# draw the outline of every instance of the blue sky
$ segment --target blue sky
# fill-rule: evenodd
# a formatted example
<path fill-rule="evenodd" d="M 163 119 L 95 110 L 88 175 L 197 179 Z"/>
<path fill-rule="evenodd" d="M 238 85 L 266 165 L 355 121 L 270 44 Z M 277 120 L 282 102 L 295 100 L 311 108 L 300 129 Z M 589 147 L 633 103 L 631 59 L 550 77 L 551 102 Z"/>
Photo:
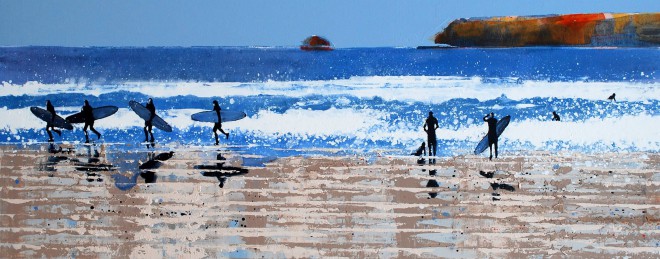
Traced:
<path fill-rule="evenodd" d="M 431 37 L 442 29 L 451 21 L 458 18 L 492 16 L 611 12 L 660 12 L 660 0 L 625 1 L 597 0 L 551 0 L 547 1 L 493 0 L 421 1 L 361 0 L 293 1 L 261 0 L 218 1 L 203 0 L 181 1 L 159 1 L 153 0 L 131 1 L 70 0 L 50 1 L 20 0 L 0 0 L 0 46 L 46 45 L 51 46 L 297 46 L 306 37 L 313 34 L 323 35 L 332 41 L 336 47 L 364 47 L 432 45 Z"/>

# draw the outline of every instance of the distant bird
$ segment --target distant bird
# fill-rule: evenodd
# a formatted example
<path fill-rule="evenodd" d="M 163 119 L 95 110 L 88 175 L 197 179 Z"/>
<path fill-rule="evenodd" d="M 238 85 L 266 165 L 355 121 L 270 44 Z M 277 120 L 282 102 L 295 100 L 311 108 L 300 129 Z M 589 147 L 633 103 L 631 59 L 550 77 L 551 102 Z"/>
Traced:
<path fill-rule="evenodd" d="M 560 121 L 560 117 L 559 116 L 556 112 L 557 111 L 553 111 L 553 116 L 552 121 Z"/>
<path fill-rule="evenodd" d="M 154 157 L 154 160 L 165 161 L 173 157 L 174 152 L 172 151 L 171 151 L 167 153 L 161 153 Z"/>
<path fill-rule="evenodd" d="M 423 154 L 425 155 L 426 154 L 425 149 L 425 142 L 422 142 L 421 146 L 413 153 L 411 155 L 417 156 L 421 156 Z"/>
<path fill-rule="evenodd" d="M 613 93 L 609 98 L 608 96 L 608 100 L 612 100 L 612 101 L 616 102 L 615 95 L 615 93 Z"/>

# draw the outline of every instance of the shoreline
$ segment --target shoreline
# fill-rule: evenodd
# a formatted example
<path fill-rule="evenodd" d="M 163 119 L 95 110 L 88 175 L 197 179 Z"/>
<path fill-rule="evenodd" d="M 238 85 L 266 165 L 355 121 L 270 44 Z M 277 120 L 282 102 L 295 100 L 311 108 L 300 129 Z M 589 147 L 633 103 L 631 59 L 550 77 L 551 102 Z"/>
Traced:
<path fill-rule="evenodd" d="M 350 156 L 285 157 L 264 163 L 263 167 L 244 166 L 244 156 L 220 148 L 219 156 L 216 150 L 176 150 L 170 159 L 159 161 L 161 167 L 130 172 L 128 168 L 146 164 L 147 152 L 123 152 L 101 147 L 97 155 L 83 152 L 51 154 L 45 149 L 24 149 L 0 145 L 0 219 L 3 223 L 0 252 L 22 256 L 128 256 L 149 257 L 154 256 L 199 258 L 205 256 L 238 257 L 376 257 L 479 257 L 550 256 L 604 257 L 621 256 L 652 257 L 657 255 L 660 236 L 656 228 L 660 218 L 660 155 L 654 152 L 591 154 L 559 154 L 548 152 L 531 152 L 524 155 L 506 156 L 494 161 L 472 155 L 438 158 L 435 164 L 418 165 L 415 158 Z M 146 183 L 145 171 L 152 171 L 156 182 Z M 124 191 L 118 187 L 131 185 L 131 176 L 138 180 Z"/>

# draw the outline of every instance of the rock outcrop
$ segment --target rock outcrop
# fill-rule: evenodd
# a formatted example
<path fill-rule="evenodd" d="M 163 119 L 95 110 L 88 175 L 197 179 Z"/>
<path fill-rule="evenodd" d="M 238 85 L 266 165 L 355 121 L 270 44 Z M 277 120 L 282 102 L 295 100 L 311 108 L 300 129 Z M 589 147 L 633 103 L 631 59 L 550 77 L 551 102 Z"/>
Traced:
<path fill-rule="evenodd" d="M 579 14 L 535 16 L 497 17 L 460 19 L 454 20 L 441 32 L 435 35 L 435 43 L 464 47 L 511 47 L 534 46 L 606 46 L 639 47 L 660 46 L 660 13 L 597 13 L 593 14 Z"/>

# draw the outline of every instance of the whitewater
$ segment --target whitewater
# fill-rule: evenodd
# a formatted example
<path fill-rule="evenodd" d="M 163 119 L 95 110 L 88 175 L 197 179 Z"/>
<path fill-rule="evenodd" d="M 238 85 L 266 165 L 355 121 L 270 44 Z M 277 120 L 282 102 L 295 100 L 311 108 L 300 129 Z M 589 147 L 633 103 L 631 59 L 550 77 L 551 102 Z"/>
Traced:
<path fill-rule="evenodd" d="M 500 139 L 500 152 L 528 151 L 622 152 L 629 151 L 660 151 L 660 85 L 657 78 L 659 60 L 658 49 L 578 50 L 567 48 L 557 50 L 543 49 L 510 50 L 496 49 L 438 50 L 390 49 L 356 49 L 338 50 L 333 53 L 302 53 L 294 49 L 206 48 L 119 49 L 97 48 L 70 49 L 34 48 L 0 48 L 0 141 L 10 143 L 42 142 L 46 139 L 45 124 L 30 113 L 29 106 L 44 107 L 47 99 L 52 101 L 59 115 L 64 117 L 79 111 L 83 100 L 88 99 L 92 106 L 116 105 L 120 108 L 116 115 L 95 122 L 95 127 L 103 133 L 105 142 L 138 143 L 143 139 L 143 121 L 128 108 L 128 100 L 143 102 L 153 97 L 159 115 L 174 127 L 174 132 L 168 133 L 153 129 L 158 142 L 188 145 L 213 145 L 211 124 L 191 121 L 190 114 L 212 108 L 211 100 L 218 100 L 223 110 L 245 111 L 247 118 L 222 124 L 231 134 L 230 139 L 220 141 L 225 145 L 281 155 L 287 150 L 310 149 L 334 149 L 357 153 L 374 151 L 395 155 L 408 155 L 427 138 L 421 127 L 430 110 L 439 119 L 438 154 L 447 156 L 470 153 L 488 129 L 481 117 L 492 111 L 498 117 L 512 115 L 512 121 Z M 71 132 L 66 132 L 60 140 L 73 142 L 85 139 L 79 126 Z M 126 59 L 110 55 L 117 52 L 139 53 L 138 58 Z M 188 60 L 190 53 L 212 53 L 197 60 Z M 551 121 L 553 110 L 561 116 L 561 122 Z M 307 70 L 302 62 L 307 58 L 314 67 Z M 612 93 L 616 93 L 616 102 L 606 100 Z M 165 57 L 175 60 L 166 65 L 161 61 Z M 211 71 L 218 58 L 224 62 Z"/>

